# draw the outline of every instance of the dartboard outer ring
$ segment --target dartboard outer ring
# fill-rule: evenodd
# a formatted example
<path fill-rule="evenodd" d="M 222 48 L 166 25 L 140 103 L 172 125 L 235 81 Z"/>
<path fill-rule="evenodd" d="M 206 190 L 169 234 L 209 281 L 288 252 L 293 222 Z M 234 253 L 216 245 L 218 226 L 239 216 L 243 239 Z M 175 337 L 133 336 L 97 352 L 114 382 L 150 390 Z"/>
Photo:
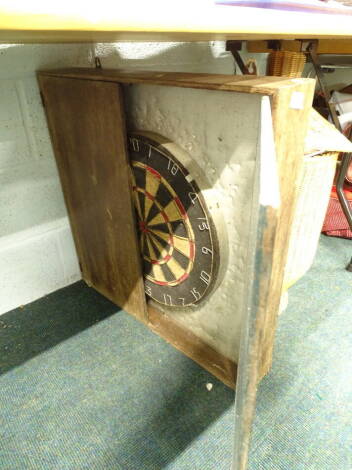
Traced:
<path fill-rule="evenodd" d="M 195 168 L 193 160 L 176 144 L 157 134 L 143 131 L 136 131 L 128 135 L 128 145 L 132 172 L 133 192 L 144 274 L 146 296 L 167 308 L 198 307 L 217 286 L 220 262 L 220 253 L 217 232 L 219 217 L 213 218 L 214 212 L 218 215 L 217 211 L 210 212 L 198 183 L 202 181 L 204 187 L 209 188 L 209 184 L 198 166 Z M 215 206 L 214 196 L 210 205 Z M 192 167 L 192 173 L 187 169 Z M 196 180 L 192 177 L 196 174 Z"/>

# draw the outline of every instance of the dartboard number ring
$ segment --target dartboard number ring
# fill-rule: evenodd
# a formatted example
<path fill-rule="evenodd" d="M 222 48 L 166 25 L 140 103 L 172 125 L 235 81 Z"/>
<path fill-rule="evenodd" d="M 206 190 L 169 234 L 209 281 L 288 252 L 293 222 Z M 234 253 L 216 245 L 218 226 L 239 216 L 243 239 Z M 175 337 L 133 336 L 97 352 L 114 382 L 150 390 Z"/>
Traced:
<path fill-rule="evenodd" d="M 210 291 L 215 279 L 218 253 L 214 225 L 200 190 L 190 174 L 173 153 L 164 148 L 160 142 L 142 134 L 132 133 L 128 140 L 133 182 L 133 197 L 136 213 L 140 247 L 142 258 L 146 295 L 167 307 L 186 307 L 199 303 Z"/>

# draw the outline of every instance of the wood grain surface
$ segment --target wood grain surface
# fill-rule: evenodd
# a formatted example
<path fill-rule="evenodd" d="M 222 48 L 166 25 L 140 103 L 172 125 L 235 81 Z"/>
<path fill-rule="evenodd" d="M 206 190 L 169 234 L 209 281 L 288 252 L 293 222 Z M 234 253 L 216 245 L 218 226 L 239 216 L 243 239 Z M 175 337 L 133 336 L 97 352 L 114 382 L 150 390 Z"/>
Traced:
<path fill-rule="evenodd" d="M 257 388 L 260 380 L 271 367 L 275 333 L 284 277 L 284 269 L 286 264 L 291 226 L 298 194 L 298 184 L 304 161 L 304 141 L 308 126 L 314 90 L 314 85 L 309 81 L 298 81 L 294 87 L 282 88 L 272 97 L 272 110 L 281 202 L 277 208 L 258 204 L 253 210 L 253 217 L 257 222 L 254 228 L 255 235 L 251 241 L 248 260 L 255 268 L 252 272 L 251 287 L 248 293 L 247 309 L 248 314 L 242 326 L 241 344 L 236 391 L 235 449 L 232 470 L 247 470 L 252 423 L 255 413 Z M 292 97 L 301 96 L 300 105 L 296 107 Z M 260 167 L 259 172 L 264 170 Z"/>
<path fill-rule="evenodd" d="M 303 170 L 305 138 L 307 133 L 314 91 L 314 80 L 298 81 L 289 88 L 283 87 L 272 97 L 273 123 L 280 185 L 281 203 L 278 213 L 278 222 L 275 232 L 275 238 L 271 274 L 271 280 L 269 290 L 270 294 L 267 301 L 265 320 L 263 324 L 263 337 L 261 355 L 260 377 L 265 375 L 271 367 L 275 333 L 276 326 L 283 286 L 285 268 L 287 260 L 290 230 L 292 223 L 298 196 L 298 184 L 301 179 L 301 174 Z M 292 106 L 292 98 L 294 93 L 303 98 L 299 109 Z"/>
<path fill-rule="evenodd" d="M 55 154 L 83 278 L 86 282 L 128 312 L 146 322 L 146 305 L 131 195 L 131 181 L 125 141 L 125 126 L 121 92 L 118 84 L 102 82 L 39 76 L 39 82 L 44 102 Z"/>
<path fill-rule="evenodd" d="M 253 93 L 265 95 L 272 95 L 276 93 L 278 89 L 286 87 L 292 87 L 297 79 L 289 79 L 281 77 L 276 77 L 245 75 L 239 75 L 196 73 L 164 72 L 146 71 L 137 71 L 114 69 L 82 68 L 72 68 L 68 69 L 48 70 L 41 71 L 40 75 L 63 77 L 91 80 L 124 83 L 129 84 L 138 83 L 189 88 L 198 88 L 205 89 L 247 93 Z M 303 80 L 309 80 L 313 83 L 313 79 L 300 79 Z"/>

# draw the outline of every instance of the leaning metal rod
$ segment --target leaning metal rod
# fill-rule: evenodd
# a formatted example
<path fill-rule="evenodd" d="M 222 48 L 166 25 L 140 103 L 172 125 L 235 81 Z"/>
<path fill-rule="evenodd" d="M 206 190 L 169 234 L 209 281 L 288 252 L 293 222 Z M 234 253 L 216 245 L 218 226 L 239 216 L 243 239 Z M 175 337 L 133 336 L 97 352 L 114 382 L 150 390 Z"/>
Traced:
<path fill-rule="evenodd" d="M 345 153 L 342 157 L 341 162 L 340 171 L 339 169 L 336 185 L 336 189 L 339 199 L 347 220 L 352 230 L 352 214 L 351 214 L 348 201 L 343 190 L 343 186 L 347 173 L 351 161 L 352 153 Z"/>
<path fill-rule="evenodd" d="M 347 199 L 343 189 L 344 182 L 346 177 L 349 166 L 351 162 L 352 157 L 352 153 L 345 153 L 342 157 L 340 169 L 339 168 L 336 184 L 336 189 L 337 195 L 345 216 L 348 222 L 352 231 L 352 216 L 350 207 Z M 352 272 L 352 257 L 349 263 L 346 268 L 348 271 Z"/>
<path fill-rule="evenodd" d="M 242 41 L 234 41 L 228 40 L 230 41 L 226 41 L 226 51 L 230 51 L 232 54 L 235 62 L 239 67 L 243 75 L 250 75 L 250 72 L 248 68 L 243 61 L 243 60 L 240 53 L 238 52 L 241 50 L 242 46 Z"/>
<path fill-rule="evenodd" d="M 250 74 L 248 69 L 246 65 L 244 63 L 242 58 L 240 54 L 237 50 L 231 50 L 232 53 L 234 58 L 238 65 L 243 75 L 248 75 Z"/>
<path fill-rule="evenodd" d="M 320 87 L 322 93 L 327 106 L 331 117 L 334 124 L 337 129 L 341 132 L 341 127 L 340 122 L 338 118 L 335 106 L 330 100 L 330 95 L 325 84 L 325 79 L 320 65 L 318 61 L 316 50 L 316 46 L 309 48 L 309 53 Z"/>
<path fill-rule="evenodd" d="M 336 190 L 341 207 L 348 222 L 350 228 L 352 231 L 352 216 L 350 207 L 343 188 L 344 184 L 351 161 L 352 157 L 352 153 L 345 153 L 342 155 L 341 164 L 338 173 L 336 184 Z M 352 257 L 346 268 L 347 271 L 352 272 Z M 348 137 L 351 141 L 352 133 L 352 126 L 349 131 Z"/>

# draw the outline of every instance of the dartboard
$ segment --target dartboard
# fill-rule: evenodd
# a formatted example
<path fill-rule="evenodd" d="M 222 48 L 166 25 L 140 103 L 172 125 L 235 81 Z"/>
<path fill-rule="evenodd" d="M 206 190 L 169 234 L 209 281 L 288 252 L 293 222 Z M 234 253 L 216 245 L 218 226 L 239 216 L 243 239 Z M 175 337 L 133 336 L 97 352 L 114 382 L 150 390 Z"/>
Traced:
<path fill-rule="evenodd" d="M 130 134 L 129 139 L 129 149 L 133 178 L 133 195 L 136 212 L 140 247 L 143 263 L 146 295 L 158 302 L 169 307 L 184 307 L 193 305 L 201 301 L 210 291 L 215 279 L 218 255 L 215 228 L 201 192 L 191 175 L 174 154 L 165 148 L 158 140 L 142 134 Z"/>

